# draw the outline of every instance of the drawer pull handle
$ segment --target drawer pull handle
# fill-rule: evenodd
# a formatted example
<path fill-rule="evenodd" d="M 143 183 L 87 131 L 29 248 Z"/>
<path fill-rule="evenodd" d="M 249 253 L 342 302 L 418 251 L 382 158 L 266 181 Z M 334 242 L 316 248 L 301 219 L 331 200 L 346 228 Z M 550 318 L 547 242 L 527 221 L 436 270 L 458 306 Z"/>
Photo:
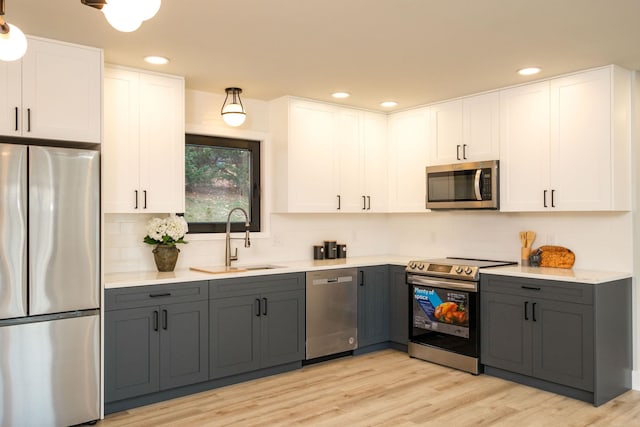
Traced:
<path fill-rule="evenodd" d="M 160 297 L 165 297 L 173 295 L 169 292 L 166 293 L 161 293 L 153 294 L 149 294 L 149 297 L 153 298 Z"/>
<path fill-rule="evenodd" d="M 540 287 L 536 287 L 524 286 L 525 285 L 521 286 L 522 289 L 538 291 L 542 290 L 541 289 Z"/>

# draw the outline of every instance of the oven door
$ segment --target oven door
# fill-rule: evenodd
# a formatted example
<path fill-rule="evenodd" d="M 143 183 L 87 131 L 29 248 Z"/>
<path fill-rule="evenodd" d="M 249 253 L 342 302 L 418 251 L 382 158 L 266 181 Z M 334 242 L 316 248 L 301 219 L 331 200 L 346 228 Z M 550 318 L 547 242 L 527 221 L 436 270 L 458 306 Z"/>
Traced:
<path fill-rule="evenodd" d="M 468 356 L 477 358 L 479 354 L 478 316 L 479 304 L 477 282 L 444 279 L 408 274 L 407 281 L 410 286 L 409 301 L 410 320 L 409 331 L 409 341 L 430 346 Z"/>

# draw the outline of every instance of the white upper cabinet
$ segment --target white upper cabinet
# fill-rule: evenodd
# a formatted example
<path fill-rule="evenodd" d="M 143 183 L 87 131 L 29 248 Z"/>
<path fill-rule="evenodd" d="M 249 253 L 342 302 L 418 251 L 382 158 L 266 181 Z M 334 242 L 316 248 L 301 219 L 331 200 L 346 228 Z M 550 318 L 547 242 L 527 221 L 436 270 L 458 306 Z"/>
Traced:
<path fill-rule="evenodd" d="M 102 71 L 103 67 L 102 50 L 98 49 L 37 38 L 29 37 L 27 53 L 20 61 L 0 63 L 0 109 L 0 134 L 11 136 L 95 143 L 101 143 Z"/>
<path fill-rule="evenodd" d="M 104 171 L 104 211 L 108 213 L 179 213 L 184 211 L 184 79 L 180 77 L 154 74 L 123 68 L 105 68 L 105 98 L 104 113 L 105 131 L 103 151 Z"/>
<path fill-rule="evenodd" d="M 275 178 L 276 183 L 275 200 L 275 210 L 282 212 L 383 212 L 386 208 L 386 116 L 312 101 L 285 97 L 271 102 L 271 117 L 276 157 Z M 381 188 L 376 187 L 382 181 Z"/>
<path fill-rule="evenodd" d="M 430 117 L 430 144 L 431 150 L 429 164 L 444 164 L 473 161 L 496 160 L 499 155 L 499 95 L 497 91 L 437 104 L 429 106 Z"/>
<path fill-rule="evenodd" d="M 505 90 L 501 94 L 502 128 L 501 161 L 501 211 L 593 211 L 630 209 L 630 164 L 631 96 L 630 72 L 614 66 L 610 66 L 553 79 L 543 82 Z"/>
<path fill-rule="evenodd" d="M 389 117 L 388 128 L 389 171 L 388 188 L 389 205 L 388 210 L 392 212 L 425 212 L 426 184 L 426 167 L 429 154 L 429 108 L 420 108 L 393 114 Z"/>

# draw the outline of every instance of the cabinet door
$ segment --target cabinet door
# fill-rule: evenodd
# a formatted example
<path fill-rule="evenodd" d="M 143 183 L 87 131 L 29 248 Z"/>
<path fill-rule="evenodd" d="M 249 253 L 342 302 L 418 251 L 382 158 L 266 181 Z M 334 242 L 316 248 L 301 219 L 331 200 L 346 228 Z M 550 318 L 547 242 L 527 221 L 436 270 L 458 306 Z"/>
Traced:
<path fill-rule="evenodd" d="M 211 379 L 252 371 L 260 368 L 260 329 L 261 311 L 259 295 L 249 295 L 246 296 L 210 300 L 209 324 L 210 342 L 210 366 L 209 373 Z"/>
<path fill-rule="evenodd" d="M 261 367 L 264 368 L 302 360 L 305 358 L 305 296 L 304 291 L 292 291 L 288 292 L 272 292 L 262 294 L 261 305 Z"/>
<path fill-rule="evenodd" d="M 0 135 L 16 136 L 20 136 L 22 127 L 21 114 L 22 109 L 21 92 L 21 85 L 22 61 L 14 61 L 8 62 L 4 61 L 0 61 Z"/>
<path fill-rule="evenodd" d="M 518 296 L 487 292 L 481 292 L 481 363 L 498 368 L 527 375 L 531 374 L 532 359 L 531 342 L 531 321 L 527 319 L 531 309 L 531 303 Z M 527 306 L 525 314 L 525 302 Z"/>
<path fill-rule="evenodd" d="M 105 341 L 104 345 L 105 359 L 105 402 L 111 402 L 159 391 L 159 307 L 146 307 L 144 308 L 109 311 L 105 311 Z"/>
<path fill-rule="evenodd" d="M 184 80 L 179 78 L 140 74 L 140 89 L 139 132 L 140 150 L 139 169 L 142 212 L 176 213 L 184 211 L 184 144 Z"/>
<path fill-rule="evenodd" d="M 611 182 L 612 178 L 611 167 L 612 156 L 611 141 L 611 106 L 612 106 L 610 69 L 607 68 L 551 80 L 551 150 L 550 154 L 551 170 L 551 189 L 554 193 L 554 205 L 559 210 L 606 210 L 611 208 L 612 195 Z"/>
<path fill-rule="evenodd" d="M 370 345 L 384 342 L 389 340 L 389 272 L 387 266 L 377 266 L 359 269 L 358 304 L 358 347 L 361 348 Z"/>
<path fill-rule="evenodd" d="M 317 103 L 296 101 L 290 103 L 289 122 L 288 166 L 289 170 L 288 182 L 289 192 L 289 212 L 337 212 L 339 205 L 338 170 L 335 151 L 336 131 L 338 120 L 337 109 Z"/>
<path fill-rule="evenodd" d="M 502 211 L 545 211 L 545 195 L 547 208 L 551 206 L 549 186 L 549 82 L 543 82 L 500 91 L 500 142 L 500 202 Z"/>
<path fill-rule="evenodd" d="M 387 118 L 385 115 L 373 113 L 363 113 L 361 126 L 362 163 L 364 170 L 364 189 L 363 193 L 366 197 L 366 211 L 371 212 L 386 212 L 388 208 L 388 166 L 389 162 L 387 144 Z"/>
<path fill-rule="evenodd" d="M 339 188 L 338 193 L 341 198 L 340 212 L 361 212 L 365 210 L 366 206 L 366 197 L 363 202 L 364 192 L 363 186 L 364 176 L 364 166 L 362 156 L 362 149 L 360 141 L 360 117 L 358 111 L 346 109 L 340 109 L 338 117 L 337 138 L 336 150 L 338 165 L 338 182 Z"/>
<path fill-rule="evenodd" d="M 495 160 L 499 158 L 499 92 L 493 92 L 485 94 L 468 97 L 463 99 L 463 137 L 462 158 L 466 161 L 478 161 Z"/>
<path fill-rule="evenodd" d="M 389 266 L 389 285 L 390 329 L 390 340 L 399 344 L 408 345 L 408 330 L 409 326 L 408 307 L 409 287 L 406 282 L 405 271 L 405 267 L 395 266 Z"/>
<path fill-rule="evenodd" d="M 423 108 L 394 114 L 389 119 L 389 212 L 425 212 L 426 184 L 426 175 L 425 168 L 429 160 L 428 127 L 428 109 Z"/>
<path fill-rule="evenodd" d="M 102 73 L 102 52 L 97 49 L 29 38 L 29 49 L 22 60 L 22 108 L 23 122 L 22 135 L 27 137 L 101 143 Z"/>
<path fill-rule="evenodd" d="M 545 300 L 539 300 L 532 306 L 533 338 L 533 376 L 556 383 L 589 391 L 594 391 L 594 331 L 593 306 Z"/>
<path fill-rule="evenodd" d="M 104 202 L 104 211 L 108 213 L 131 213 L 140 211 L 141 206 L 140 199 L 139 164 L 140 160 L 139 145 L 139 73 L 121 69 L 105 68 L 104 91 L 104 137 L 103 152 L 104 178 L 103 182 Z"/>
<path fill-rule="evenodd" d="M 452 163 L 464 160 L 463 153 L 463 109 L 461 100 L 456 100 L 431 106 L 429 109 L 431 113 L 431 141 L 432 153 L 431 158 L 432 164 L 443 164 Z"/>
<path fill-rule="evenodd" d="M 160 311 L 161 336 L 160 343 L 160 389 L 166 389 L 205 381 L 209 379 L 208 301 L 203 301 L 161 306 Z"/>

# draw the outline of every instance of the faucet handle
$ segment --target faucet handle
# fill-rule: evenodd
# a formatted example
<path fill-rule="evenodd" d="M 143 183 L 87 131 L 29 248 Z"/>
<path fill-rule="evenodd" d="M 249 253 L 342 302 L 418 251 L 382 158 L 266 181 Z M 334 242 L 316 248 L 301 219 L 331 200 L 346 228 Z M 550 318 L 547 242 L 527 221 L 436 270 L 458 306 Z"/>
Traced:
<path fill-rule="evenodd" d="M 238 250 L 239 249 L 235 248 L 233 255 L 230 255 L 229 260 L 232 261 L 237 261 L 238 259 Z"/>
<path fill-rule="evenodd" d="M 250 234 L 248 228 L 245 232 L 245 242 L 244 246 L 245 248 L 249 248 L 251 245 L 250 238 Z M 236 250 L 237 252 L 237 249 Z"/>

